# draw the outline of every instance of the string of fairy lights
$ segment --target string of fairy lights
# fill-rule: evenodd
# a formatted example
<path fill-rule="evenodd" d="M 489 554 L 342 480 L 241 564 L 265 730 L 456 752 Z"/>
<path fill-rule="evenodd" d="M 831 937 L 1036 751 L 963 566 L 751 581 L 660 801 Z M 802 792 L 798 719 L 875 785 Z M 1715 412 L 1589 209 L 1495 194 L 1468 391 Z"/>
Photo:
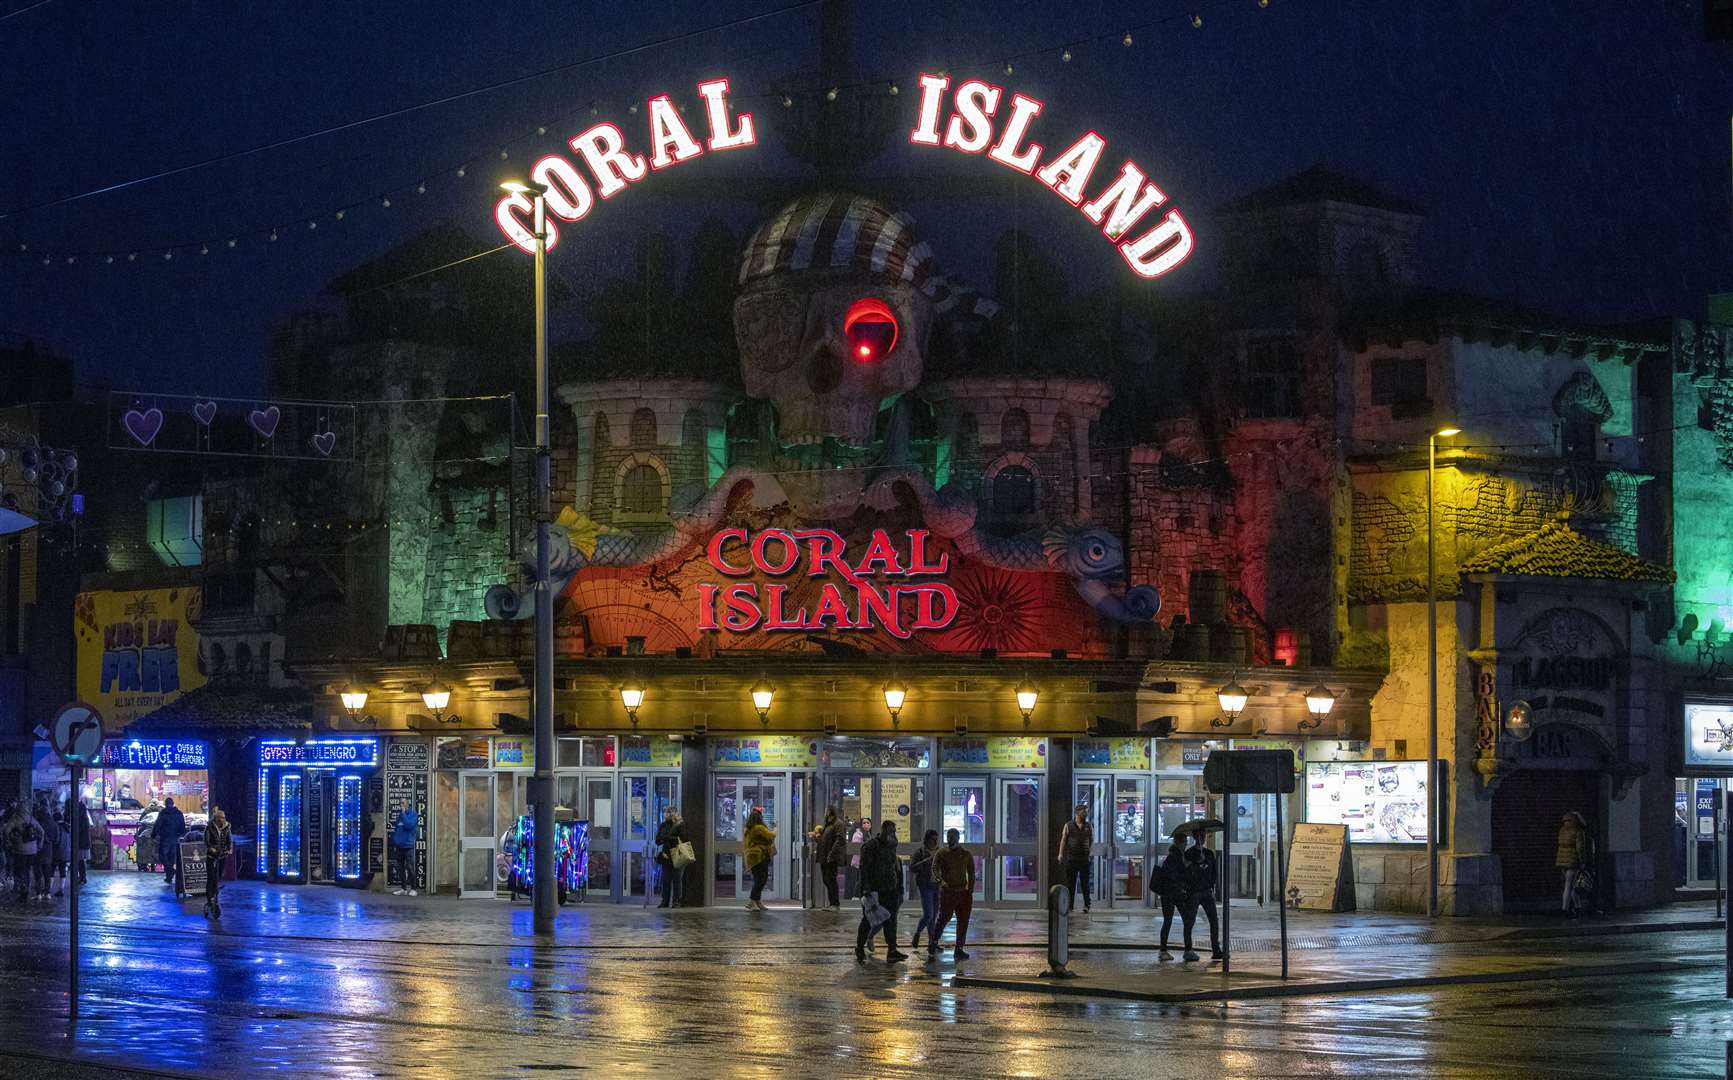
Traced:
<path fill-rule="evenodd" d="M 289 216 L 269 225 L 165 243 L 111 248 L 71 248 L 17 237 L 0 254 L 38 262 L 42 268 L 133 268 L 202 265 L 223 254 L 240 250 L 271 249 L 290 240 L 328 235 L 361 214 L 412 207 L 434 187 L 468 181 L 492 192 L 498 171 L 483 166 L 511 160 L 527 146 L 574 123 L 613 112 L 601 98 L 552 117 L 496 143 L 489 150 L 469 153 L 412 180 L 351 197 L 316 211 Z M 1169 26 L 1203 30 L 1214 15 L 1228 9 L 1268 9 L 1272 0 L 1209 0 L 1164 16 L 1143 18 L 1111 31 L 1087 35 L 990 58 L 976 57 L 977 65 L 997 64 L 1009 76 L 1022 64 L 1039 61 L 1065 65 L 1087 61 L 1095 51 L 1109 48 L 1122 52 L 1148 42 L 1153 34 Z M 841 96 L 871 93 L 897 96 L 902 92 L 898 78 L 881 76 L 794 90 L 784 88 L 743 93 L 731 88 L 729 105 L 792 109 L 798 98 L 836 100 Z M 260 148 L 269 149 L 353 129 L 365 123 L 549 74 L 602 63 L 647 49 L 640 45 L 381 115 L 337 125 Z M 163 177 L 192 172 L 205 165 L 254 153 L 247 150 L 1 214 L 0 221 L 13 222 L 32 211 L 61 205 Z M 805 2 L 663 39 L 670 42 L 813 6 Z M 627 115 L 638 115 L 641 104 L 634 99 L 625 105 Z M 689 103 L 679 102 L 679 111 L 686 114 Z"/>

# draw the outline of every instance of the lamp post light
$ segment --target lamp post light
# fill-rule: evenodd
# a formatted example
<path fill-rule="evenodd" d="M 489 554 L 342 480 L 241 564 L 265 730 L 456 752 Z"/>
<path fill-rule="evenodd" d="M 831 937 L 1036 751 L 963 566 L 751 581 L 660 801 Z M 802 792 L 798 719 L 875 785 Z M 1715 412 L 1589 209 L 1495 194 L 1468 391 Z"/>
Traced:
<path fill-rule="evenodd" d="M 619 695 L 621 703 L 635 731 L 638 723 L 637 714 L 643 702 L 646 691 L 642 683 L 635 679 L 627 679 L 619 688 Z"/>
<path fill-rule="evenodd" d="M 1321 726 L 1332 710 L 1336 699 L 1334 694 L 1321 682 L 1305 693 L 1305 699 L 1310 719 L 1300 721 L 1298 726 L 1301 731 L 1316 729 Z"/>
<path fill-rule="evenodd" d="M 556 876 L 551 870 L 555 860 L 555 829 L 553 797 L 554 738 L 553 729 L 553 603 L 550 574 L 550 524 L 552 520 L 551 485 L 550 386 L 547 352 L 546 258 L 547 230 L 546 185 L 509 181 L 500 186 L 509 193 L 530 195 L 533 199 L 536 501 L 536 545 L 534 682 L 533 705 L 535 755 L 533 820 L 535 866 L 543 869 L 533 879 L 533 928 L 536 933 L 552 933 L 557 905 Z"/>
<path fill-rule="evenodd" d="M 1032 716 L 1037 704 L 1039 696 L 1039 689 L 1025 677 L 1015 689 L 1015 700 L 1026 727 L 1030 724 Z"/>
<path fill-rule="evenodd" d="M 361 714 L 367 703 L 369 696 L 368 690 L 358 684 L 352 683 L 340 692 L 339 696 L 343 706 L 348 713 L 352 722 L 361 723 Z"/>
<path fill-rule="evenodd" d="M 774 698 L 774 688 L 767 679 L 760 679 L 751 689 L 750 694 L 753 706 L 763 724 L 767 727 L 769 714 Z"/>
<path fill-rule="evenodd" d="M 424 705 L 433 715 L 436 722 L 442 723 L 448 722 L 444 714 L 449 704 L 451 693 L 450 689 L 442 683 L 435 682 L 426 687 L 421 694 Z"/>
<path fill-rule="evenodd" d="M 891 720 L 893 728 L 898 726 L 899 716 L 906 699 L 907 690 L 905 685 L 899 680 L 894 678 L 883 687 L 883 699 Z"/>
<path fill-rule="evenodd" d="M 1210 727 L 1231 727 L 1244 711 L 1249 695 L 1247 691 L 1232 679 L 1217 691 L 1218 705 L 1222 715 L 1218 718 L 1211 718 Z"/>
<path fill-rule="evenodd" d="M 1437 839 L 1439 818 L 1438 763 L 1438 721 L 1437 698 L 1438 669 L 1437 644 L 1435 529 L 1435 485 L 1437 440 L 1460 434 L 1461 428 L 1447 425 L 1429 435 L 1426 496 L 1427 558 L 1428 678 L 1427 799 L 1427 913 L 1430 918 L 1437 916 Z"/>

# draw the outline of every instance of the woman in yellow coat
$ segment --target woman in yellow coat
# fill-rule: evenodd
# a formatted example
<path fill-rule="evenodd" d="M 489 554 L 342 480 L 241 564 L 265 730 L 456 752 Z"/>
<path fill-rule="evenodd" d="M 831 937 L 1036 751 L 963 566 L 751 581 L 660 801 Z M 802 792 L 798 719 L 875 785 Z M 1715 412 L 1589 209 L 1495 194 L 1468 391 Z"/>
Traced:
<path fill-rule="evenodd" d="M 765 825 L 762 810 L 756 807 L 749 814 L 743 839 L 744 859 L 753 882 L 750 897 L 746 906 L 748 910 L 764 910 L 761 897 L 769 875 L 771 860 L 775 853 L 775 832 Z"/>

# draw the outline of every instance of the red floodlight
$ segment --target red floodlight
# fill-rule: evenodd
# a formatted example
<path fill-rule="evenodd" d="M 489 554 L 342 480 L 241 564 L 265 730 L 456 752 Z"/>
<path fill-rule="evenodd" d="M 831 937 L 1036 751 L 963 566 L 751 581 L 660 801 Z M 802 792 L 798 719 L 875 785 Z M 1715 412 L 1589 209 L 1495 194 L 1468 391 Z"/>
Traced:
<path fill-rule="evenodd" d="M 887 304 L 876 298 L 864 298 L 851 305 L 845 316 L 843 327 L 844 335 L 849 344 L 851 357 L 859 362 L 868 363 L 875 361 L 890 353 L 895 347 L 899 331 L 896 317 Z"/>

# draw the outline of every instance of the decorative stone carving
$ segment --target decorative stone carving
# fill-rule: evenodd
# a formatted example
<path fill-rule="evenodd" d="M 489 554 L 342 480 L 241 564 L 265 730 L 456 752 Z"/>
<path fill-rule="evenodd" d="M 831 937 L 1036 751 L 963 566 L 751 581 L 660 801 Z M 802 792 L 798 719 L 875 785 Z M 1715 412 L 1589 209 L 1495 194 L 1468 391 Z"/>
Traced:
<path fill-rule="evenodd" d="M 1556 392 L 1552 403 L 1555 414 L 1565 420 L 1591 422 L 1598 425 L 1606 423 L 1613 416 L 1613 408 L 1604 390 L 1592 374 L 1586 371 L 1577 371 Z"/>

